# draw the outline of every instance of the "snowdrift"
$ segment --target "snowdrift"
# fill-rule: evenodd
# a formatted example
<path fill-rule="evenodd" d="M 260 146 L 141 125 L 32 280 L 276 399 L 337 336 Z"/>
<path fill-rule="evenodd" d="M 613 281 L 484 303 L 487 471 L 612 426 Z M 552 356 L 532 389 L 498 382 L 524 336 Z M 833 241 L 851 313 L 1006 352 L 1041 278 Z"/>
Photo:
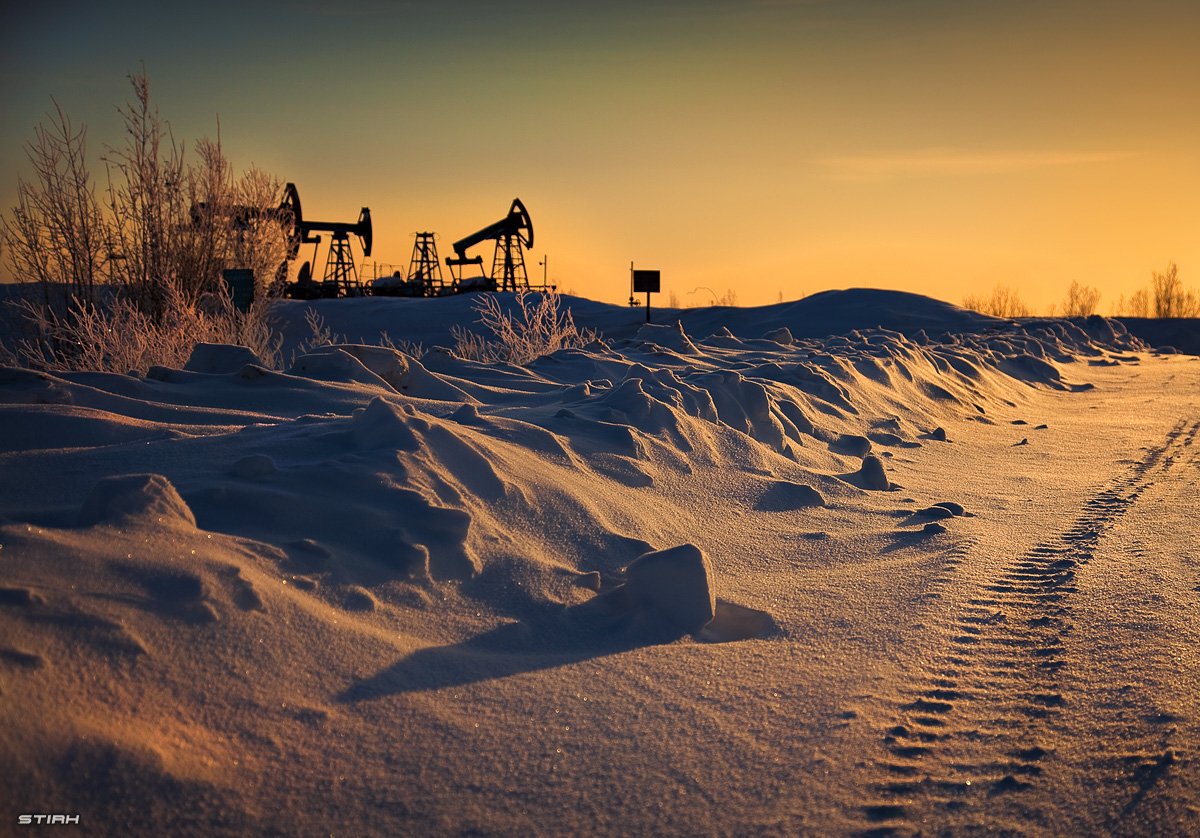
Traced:
<path fill-rule="evenodd" d="M 610 330 L 590 348 L 559 351 L 524 367 L 472 364 L 430 340 L 420 357 L 367 344 L 368 332 L 420 308 L 426 326 L 465 318 L 463 301 L 343 301 L 322 307 L 333 329 L 353 340 L 302 354 L 284 373 L 265 369 L 242 348 L 203 346 L 183 370 L 156 368 L 145 377 L 0 371 L 2 563 L 0 663 L 5 669 L 4 749 L 21 769 L 9 795 L 51 806 L 88 806 L 113 821 L 135 806 L 183 829 L 261 827 L 266 798 L 285 824 L 317 806 L 268 789 L 268 766 L 291 773 L 286 755 L 316 751 L 338 718 L 384 701 L 414 697 L 396 720 L 453 740 L 464 721 L 414 696 L 481 685 L 672 643 L 771 643 L 805 634 L 787 589 L 763 584 L 782 570 L 783 557 L 756 552 L 754 532 L 773 528 L 796 543 L 821 544 L 846 518 L 896 505 L 922 448 L 954 445 L 958 428 L 997 424 L 1037 393 L 1081 391 L 1088 360 L 1121 364 L 1145 348 L 1115 321 L 1005 323 L 883 292 L 856 291 L 761 310 L 688 312 L 673 323 Z M 925 498 L 891 526 L 899 547 L 941 535 L 968 511 L 946 498 Z M 392 811 L 393 825 L 475 824 L 430 801 L 434 777 L 416 781 L 414 810 L 443 812 L 440 822 Z M 492 803 L 478 817 L 502 830 L 522 825 Z M 805 561 L 838 575 L 839 553 L 814 549 Z M 364 736 L 382 722 L 364 709 L 346 735 Z M 433 761 L 461 787 L 462 754 Z M 577 309 L 577 321 L 602 327 L 615 313 Z M 87 675 L 64 702 L 54 696 L 74 671 Z M 873 325 L 816 337 L 854 322 Z M 313 776 L 295 781 L 313 793 Z"/>

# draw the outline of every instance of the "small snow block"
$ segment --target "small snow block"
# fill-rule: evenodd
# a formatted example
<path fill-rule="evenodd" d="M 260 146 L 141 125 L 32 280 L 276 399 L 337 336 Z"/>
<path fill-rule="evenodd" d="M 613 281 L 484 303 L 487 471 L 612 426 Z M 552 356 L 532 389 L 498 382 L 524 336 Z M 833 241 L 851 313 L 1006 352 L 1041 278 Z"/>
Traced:
<path fill-rule="evenodd" d="M 1017 780 L 1013 775 L 1009 774 L 992 784 L 989 794 L 992 796 L 1003 793 L 1018 791 L 1023 791 L 1031 787 L 1030 783 Z"/>
<path fill-rule="evenodd" d="M 871 452 L 872 445 L 870 440 L 866 436 L 842 434 L 831 444 L 831 448 L 839 452 L 861 457 L 865 456 Z"/>
<path fill-rule="evenodd" d="M 330 346 L 316 349 L 296 359 L 286 373 L 290 375 L 321 381 L 368 384 L 391 390 L 396 389 L 369 368 L 355 355 L 340 346 Z"/>
<path fill-rule="evenodd" d="M 626 589 L 631 598 L 642 605 L 654 608 L 666 617 L 681 630 L 691 633 L 697 632 L 714 618 L 716 611 L 716 601 L 711 564 L 701 550 L 692 544 L 684 544 L 675 547 L 644 554 L 632 562 L 626 570 Z"/>
<path fill-rule="evenodd" d="M 390 449 L 398 451 L 416 451 L 421 445 L 421 440 L 413 428 L 424 430 L 422 422 L 416 422 L 402 407 L 377 396 L 369 402 L 366 408 L 354 413 L 351 435 L 355 445 L 360 449 Z"/>
<path fill-rule="evenodd" d="M 808 485 L 795 483 L 788 481 L 777 481 L 771 484 L 755 504 L 755 509 L 762 511 L 792 511 L 804 508 L 826 506 L 826 501 L 819 491 Z"/>
<path fill-rule="evenodd" d="M 360 612 L 370 612 L 375 611 L 378 605 L 378 601 L 374 595 L 366 589 L 353 584 L 340 593 L 340 603 L 345 610 Z"/>
<path fill-rule="evenodd" d="M 264 365 L 262 361 L 252 350 L 244 346 L 208 343 L 197 343 L 184 367 L 184 371 L 214 374 L 237 373 L 246 364 Z"/>
<path fill-rule="evenodd" d="M 460 423 L 474 423 L 480 421 L 480 416 L 477 408 L 474 404 L 464 403 L 451 414 L 449 418 L 454 421 Z"/>
<path fill-rule="evenodd" d="M 788 327 L 782 327 L 777 329 L 770 331 L 763 335 L 763 339 L 783 345 L 793 345 L 795 342 L 794 336 Z"/>
<path fill-rule="evenodd" d="M 873 455 L 869 455 L 863 458 L 862 466 L 858 474 L 863 489 L 885 491 L 892 488 L 886 474 L 881 459 Z"/>
<path fill-rule="evenodd" d="M 254 479 L 266 477 L 275 474 L 278 470 L 274 461 L 270 456 L 263 454 L 252 454 L 237 460 L 231 468 L 231 473 L 236 477 L 247 479 Z"/>
<path fill-rule="evenodd" d="M 942 501 L 934 504 L 933 507 L 939 507 L 948 511 L 954 516 L 965 516 L 965 510 L 963 506 L 953 501 Z"/>
<path fill-rule="evenodd" d="M 914 514 L 935 520 L 951 518 L 956 515 L 952 510 L 941 504 L 937 504 L 932 506 L 919 510 Z"/>

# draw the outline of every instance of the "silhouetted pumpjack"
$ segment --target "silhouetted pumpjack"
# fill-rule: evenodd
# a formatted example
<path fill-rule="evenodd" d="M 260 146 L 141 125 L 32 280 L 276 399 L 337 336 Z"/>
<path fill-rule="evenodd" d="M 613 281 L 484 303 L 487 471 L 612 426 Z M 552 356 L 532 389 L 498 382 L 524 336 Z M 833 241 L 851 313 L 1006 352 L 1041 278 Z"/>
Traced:
<path fill-rule="evenodd" d="M 288 239 L 290 260 L 296 258 L 301 243 L 319 245 L 320 237 L 311 234 L 318 232 L 327 232 L 331 234 L 329 251 L 323 276 L 319 296 L 348 296 L 362 293 L 349 240 L 351 234 L 357 236 L 362 244 L 364 256 L 370 256 L 373 236 L 370 209 L 363 206 L 357 223 L 304 221 L 297 187 L 289 181 L 286 185 L 284 199 L 279 210 L 289 212 L 293 226 Z"/>
<path fill-rule="evenodd" d="M 472 264 L 482 266 L 482 256 L 467 257 L 466 250 L 483 241 L 492 240 L 496 241 L 491 276 L 491 286 L 497 290 L 512 291 L 529 287 L 522 248 L 531 248 L 533 243 L 533 228 L 528 212 L 518 197 L 514 199 L 508 213 L 504 218 L 454 243 L 455 257 L 446 257 L 446 263 L 450 268 L 456 287 L 462 282 L 461 270 L 464 265 Z M 454 267 L 459 267 L 459 275 L 454 275 Z"/>

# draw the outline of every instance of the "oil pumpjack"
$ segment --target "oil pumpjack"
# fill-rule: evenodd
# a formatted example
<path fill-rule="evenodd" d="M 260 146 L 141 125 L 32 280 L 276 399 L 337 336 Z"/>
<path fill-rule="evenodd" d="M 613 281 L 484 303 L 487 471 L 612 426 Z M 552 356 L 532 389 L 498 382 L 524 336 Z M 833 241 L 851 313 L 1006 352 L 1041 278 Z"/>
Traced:
<path fill-rule="evenodd" d="M 450 268 L 456 290 L 466 290 L 462 270 L 465 265 L 478 265 L 482 271 L 482 256 L 468 257 L 465 252 L 482 241 L 495 240 L 495 246 L 491 276 L 488 284 L 489 290 L 512 291 L 529 287 L 523 249 L 533 247 L 533 229 L 529 214 L 519 198 L 514 198 L 508 213 L 505 217 L 454 243 L 455 257 L 446 257 L 446 263 Z M 459 271 L 456 276 L 453 269 L 457 267 Z"/>
<path fill-rule="evenodd" d="M 523 251 L 533 246 L 534 236 L 530 215 L 519 198 L 514 198 L 507 214 L 499 220 L 453 243 L 455 255 L 444 259 L 450 270 L 450 283 L 444 280 L 438 258 L 435 233 L 420 232 L 416 234 L 407 281 L 396 271 L 397 281 L 363 285 L 358 275 L 350 242 L 351 235 L 359 238 L 364 256 L 371 256 L 373 233 L 370 208 L 362 207 L 358 222 L 329 222 L 304 220 L 297 186 L 289 181 L 285 188 L 283 200 L 278 209 L 263 211 L 275 213 L 285 228 L 288 243 L 287 260 L 297 259 L 301 243 L 314 245 L 314 262 L 321 237 L 318 233 L 330 233 L 330 242 L 326 263 L 320 281 L 314 279 L 311 263 L 306 261 L 300 268 L 297 281 L 286 286 L 286 293 L 294 298 L 309 299 L 373 294 L 408 296 L 438 296 L 476 290 L 516 291 L 530 288 Z M 462 277 L 463 267 L 475 264 L 482 275 L 483 256 L 467 256 L 468 249 L 484 241 L 495 241 L 490 277 Z"/>
<path fill-rule="evenodd" d="M 308 262 L 301 267 L 299 280 L 289 288 L 289 295 L 306 299 L 321 297 L 356 296 L 363 294 L 350 243 L 350 234 L 359 238 L 365 256 L 371 256 L 373 233 L 369 207 L 362 207 L 358 222 L 325 222 L 304 220 L 298 191 L 294 183 L 288 182 L 280 211 L 290 213 L 292 228 L 288 235 L 289 259 L 296 259 L 301 244 L 314 244 L 314 261 L 321 236 L 312 234 L 326 232 L 330 234 L 330 243 L 321 283 L 314 282 Z"/>

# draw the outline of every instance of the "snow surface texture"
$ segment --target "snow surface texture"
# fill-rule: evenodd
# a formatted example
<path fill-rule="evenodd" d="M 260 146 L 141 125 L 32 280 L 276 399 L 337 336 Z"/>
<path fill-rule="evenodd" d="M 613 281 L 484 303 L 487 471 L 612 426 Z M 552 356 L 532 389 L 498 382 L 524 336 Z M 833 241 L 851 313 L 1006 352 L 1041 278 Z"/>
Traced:
<path fill-rule="evenodd" d="M 343 301 L 321 308 L 334 331 L 362 342 L 318 348 L 275 373 L 238 347 L 201 346 L 183 371 L 156 367 L 146 376 L 1 372 L 0 680 L 6 811 L 79 811 L 102 831 L 121 832 L 130 817 L 175 832 L 291 831 L 664 833 L 999 829 L 1045 832 L 1195 828 L 1196 653 L 1171 657 L 1196 631 L 1195 509 L 1198 363 L 1184 355 L 1152 356 L 1115 321 L 1002 323 L 909 295 L 856 291 L 768 309 L 691 312 L 711 332 L 651 323 L 520 367 L 463 362 L 429 336 L 421 358 L 367 344 L 375 320 L 394 336 L 414 334 L 401 318 L 427 311 L 423 325 L 470 321 L 468 300 Z M 1113 543 L 1123 556 L 1160 556 L 1089 576 Z M 1153 654 L 1113 645 L 1122 625 L 1141 635 Z M 1130 583 L 1141 610 L 1111 621 Z M 856 320 L 894 325 L 810 336 Z M 1137 499 L 1158 492 L 1164 502 L 1145 509 Z"/>

